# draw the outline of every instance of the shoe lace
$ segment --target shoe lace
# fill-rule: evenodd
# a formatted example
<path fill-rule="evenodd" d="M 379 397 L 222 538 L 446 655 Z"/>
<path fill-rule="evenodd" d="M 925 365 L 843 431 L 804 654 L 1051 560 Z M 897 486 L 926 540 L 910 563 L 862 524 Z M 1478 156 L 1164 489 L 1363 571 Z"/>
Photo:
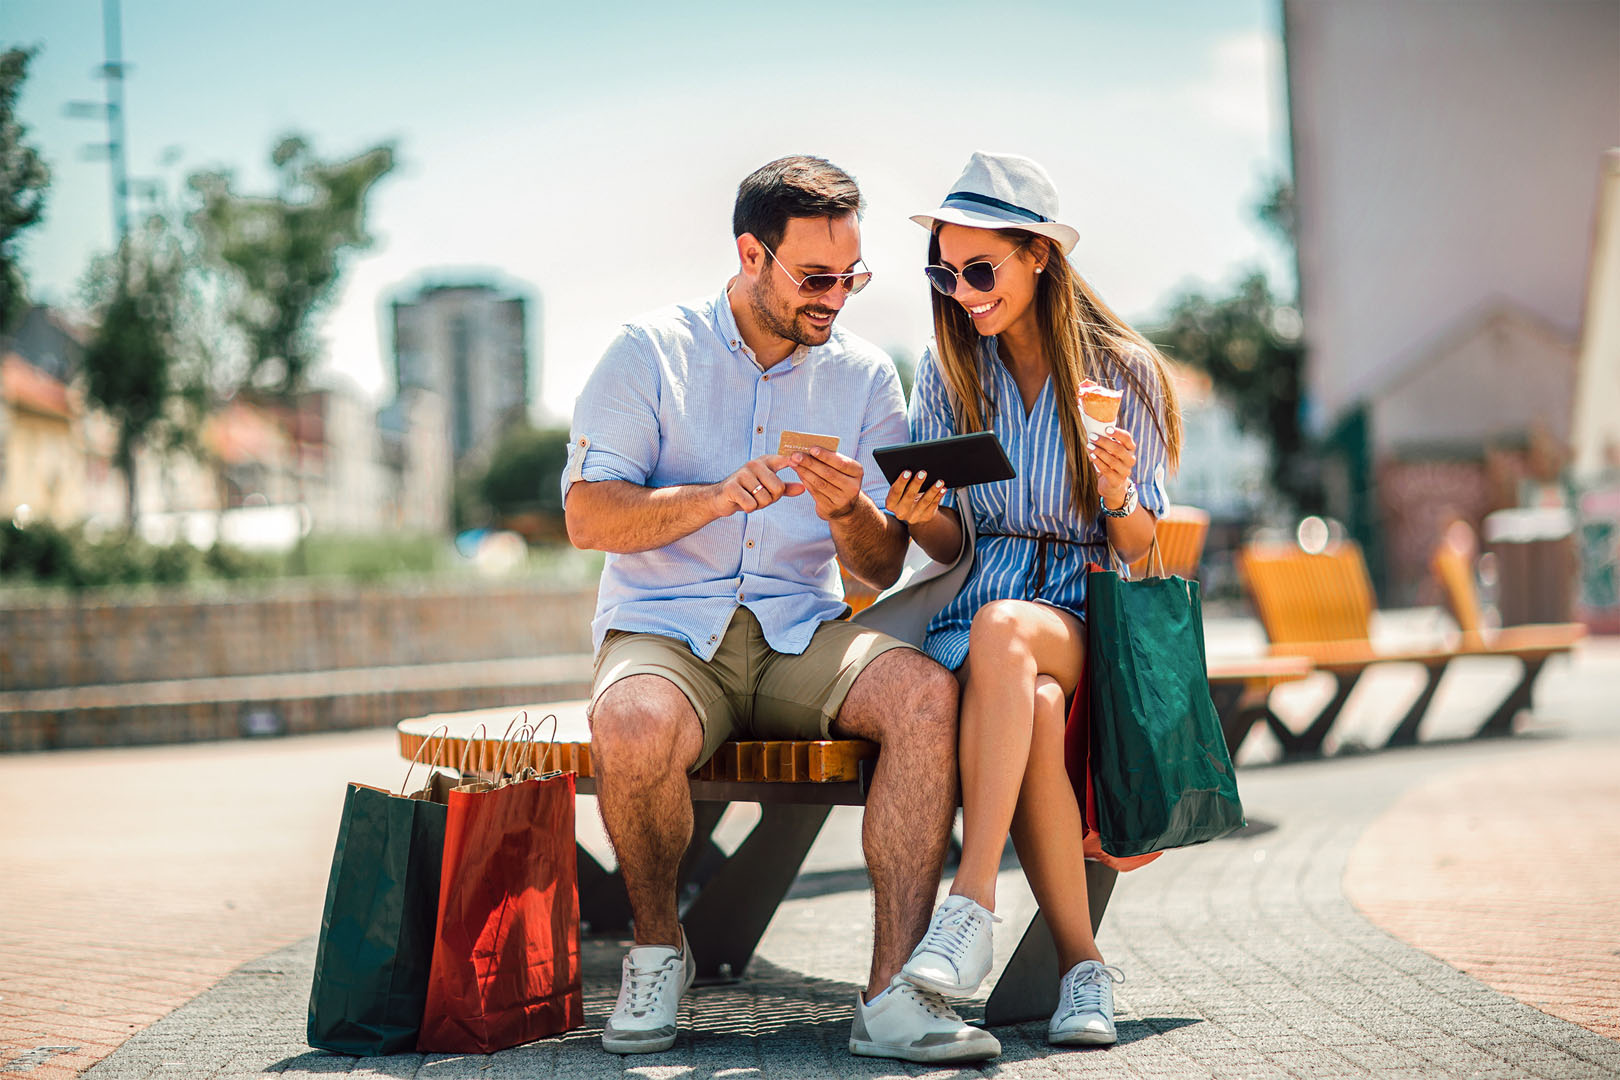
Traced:
<path fill-rule="evenodd" d="M 954 963 L 960 961 L 980 930 L 985 919 L 978 911 L 968 905 L 963 905 L 940 919 L 933 921 L 919 946 L 919 951 L 936 953 L 946 957 Z M 989 919 L 997 919 L 992 913 Z"/>
<path fill-rule="evenodd" d="M 919 1003 L 933 1016 L 959 1023 L 963 1020 L 951 1007 L 941 995 L 906 982 L 898 981 L 893 984 L 893 992 L 908 996 Z"/>
<path fill-rule="evenodd" d="M 1071 1009 L 1077 1012 L 1099 1011 L 1102 1007 L 1104 991 L 1111 991 L 1111 982 L 1125 982 L 1124 973 L 1116 967 L 1100 964 L 1069 981 L 1069 989 Z"/>
<path fill-rule="evenodd" d="M 626 1005 L 631 1014 L 638 1017 L 645 1015 L 655 1002 L 665 982 L 680 961 L 676 955 L 653 967 L 639 967 L 627 961 L 624 985 Z"/>

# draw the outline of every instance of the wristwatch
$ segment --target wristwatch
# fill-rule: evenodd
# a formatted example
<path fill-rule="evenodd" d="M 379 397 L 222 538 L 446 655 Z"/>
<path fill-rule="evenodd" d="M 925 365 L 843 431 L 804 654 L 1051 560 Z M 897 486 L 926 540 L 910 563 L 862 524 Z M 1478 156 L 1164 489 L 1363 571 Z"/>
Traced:
<path fill-rule="evenodd" d="M 1119 509 L 1110 509 L 1104 500 L 1099 496 L 1099 502 L 1102 513 L 1108 517 L 1115 518 L 1127 518 L 1137 509 L 1139 503 L 1137 489 L 1133 480 L 1127 480 L 1125 501 Z"/>

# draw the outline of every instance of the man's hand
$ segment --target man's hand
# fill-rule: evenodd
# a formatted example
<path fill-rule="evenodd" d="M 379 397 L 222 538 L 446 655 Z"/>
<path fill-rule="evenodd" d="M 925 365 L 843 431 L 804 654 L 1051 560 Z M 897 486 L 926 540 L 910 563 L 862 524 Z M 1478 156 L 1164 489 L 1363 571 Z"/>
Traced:
<path fill-rule="evenodd" d="M 739 511 L 752 512 L 765 508 L 782 498 L 800 495 L 806 490 L 803 483 L 783 481 L 777 474 L 779 470 L 790 467 L 791 462 L 786 455 L 770 454 L 748 462 L 728 478 L 716 486 L 715 502 L 717 518 L 723 518 Z"/>
<path fill-rule="evenodd" d="M 835 452 L 816 447 L 808 453 L 796 452 L 791 455 L 791 464 L 803 482 L 803 488 L 811 494 L 819 517 L 830 522 L 851 512 L 862 494 L 863 468 L 859 462 Z"/>

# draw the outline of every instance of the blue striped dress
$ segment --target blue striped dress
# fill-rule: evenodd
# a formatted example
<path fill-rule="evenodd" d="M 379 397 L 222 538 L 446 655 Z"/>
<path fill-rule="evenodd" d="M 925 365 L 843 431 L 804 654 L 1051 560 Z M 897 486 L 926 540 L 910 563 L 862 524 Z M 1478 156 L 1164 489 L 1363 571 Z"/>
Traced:
<path fill-rule="evenodd" d="M 976 486 L 971 493 L 978 539 L 972 568 L 961 591 L 929 624 L 923 649 L 950 671 L 959 668 L 967 656 L 972 618 L 984 604 L 1000 599 L 1019 599 L 1049 604 L 1085 619 L 1086 563 L 1109 564 L 1104 517 L 1089 525 L 1071 509 L 1070 478 L 1052 380 L 1048 378 L 1027 418 L 1016 382 L 999 358 L 994 337 L 980 342 L 979 375 L 993 412 L 989 422 L 1018 474 L 1011 480 Z M 1155 373 L 1144 368 L 1142 380 L 1153 392 L 1145 402 L 1119 374 L 1112 385 L 1123 392 L 1119 424 L 1137 441 L 1137 461 L 1132 473 L 1142 506 L 1160 516 L 1168 503 L 1164 490 L 1166 450 L 1152 415 L 1162 415 L 1163 402 Z M 912 440 L 936 439 L 958 434 L 942 373 L 930 349 L 920 359 L 908 413 Z M 1039 535 L 1058 537 L 1078 546 L 1025 539 Z"/>

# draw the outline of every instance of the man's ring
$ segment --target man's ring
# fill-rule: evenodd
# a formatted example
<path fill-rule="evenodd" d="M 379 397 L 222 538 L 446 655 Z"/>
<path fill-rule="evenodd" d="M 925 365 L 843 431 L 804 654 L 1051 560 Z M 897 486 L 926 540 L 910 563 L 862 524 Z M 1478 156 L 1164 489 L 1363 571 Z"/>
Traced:
<path fill-rule="evenodd" d="M 752 488 L 750 494 L 756 494 L 764 488 L 764 484 L 760 484 Z"/>

